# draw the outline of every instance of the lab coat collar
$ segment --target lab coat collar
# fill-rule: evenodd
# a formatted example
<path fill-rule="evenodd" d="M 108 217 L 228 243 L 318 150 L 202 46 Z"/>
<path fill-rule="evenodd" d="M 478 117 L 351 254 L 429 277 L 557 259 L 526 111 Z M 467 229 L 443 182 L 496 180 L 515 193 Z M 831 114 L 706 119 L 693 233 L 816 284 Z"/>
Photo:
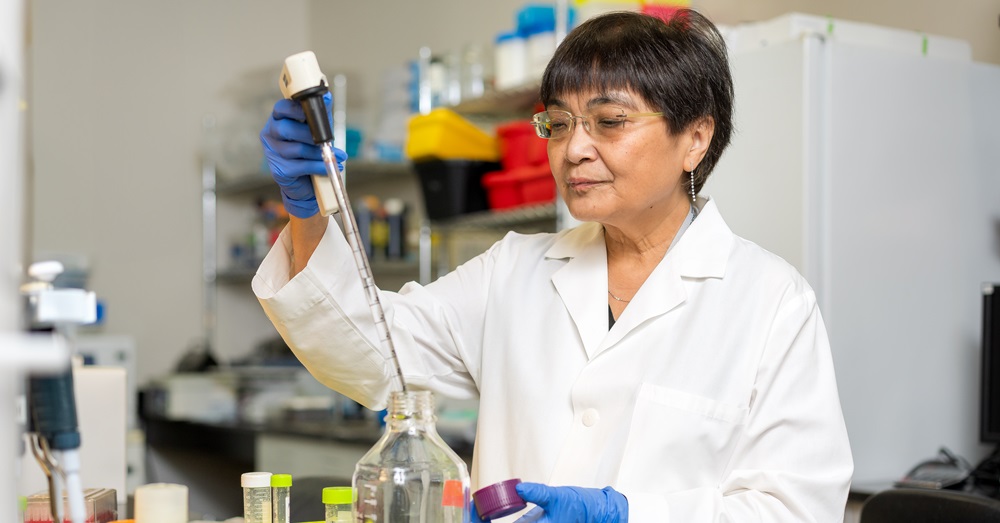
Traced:
<path fill-rule="evenodd" d="M 699 210 L 696 218 L 668 255 L 677 268 L 681 276 L 692 278 L 722 278 L 725 273 L 726 265 L 733 239 L 733 234 L 723 219 L 713 199 L 706 197 L 699 197 L 696 206 Z M 548 250 L 545 254 L 546 259 L 565 259 L 579 257 L 598 247 L 605 253 L 603 257 L 606 278 L 606 250 L 602 227 L 595 223 L 585 223 L 561 235 Z"/>
<path fill-rule="evenodd" d="M 671 263 L 675 264 L 680 276 L 690 278 L 723 278 L 735 236 L 723 219 L 714 201 L 708 197 L 699 197 L 695 206 L 700 210 L 696 218 L 667 256 L 674 255 Z"/>
<path fill-rule="evenodd" d="M 595 357 L 598 353 L 600 343 L 607 333 L 607 307 L 594 306 L 605 301 L 607 285 L 607 262 L 603 228 L 599 223 L 586 223 L 563 234 L 546 253 L 546 258 L 568 259 L 566 265 L 557 270 L 551 277 L 551 281 L 573 320 L 589 358 Z"/>
<path fill-rule="evenodd" d="M 567 264 L 552 275 L 552 282 L 574 321 L 589 357 L 593 358 L 616 343 L 634 328 L 652 318 L 666 313 L 683 303 L 687 296 L 682 278 L 724 278 L 728 258 L 734 237 L 711 198 L 699 198 L 696 205 L 700 210 L 696 219 L 655 269 L 634 297 L 611 331 L 607 327 L 607 267 L 606 248 L 602 226 L 595 223 L 587 223 L 565 233 L 559 237 L 544 255 L 550 259 L 568 259 Z"/>

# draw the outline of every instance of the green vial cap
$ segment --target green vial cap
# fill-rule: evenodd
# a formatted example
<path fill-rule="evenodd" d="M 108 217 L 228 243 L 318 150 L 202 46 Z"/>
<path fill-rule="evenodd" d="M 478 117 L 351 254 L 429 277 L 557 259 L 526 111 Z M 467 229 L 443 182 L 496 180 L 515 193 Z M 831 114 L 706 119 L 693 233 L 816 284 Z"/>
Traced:
<path fill-rule="evenodd" d="M 270 487 L 292 487 L 292 476 L 288 474 L 275 474 L 271 476 L 270 483 Z"/>
<path fill-rule="evenodd" d="M 353 504 L 353 489 L 350 487 L 328 487 L 323 489 L 322 496 L 322 502 L 326 505 L 338 505 Z"/>

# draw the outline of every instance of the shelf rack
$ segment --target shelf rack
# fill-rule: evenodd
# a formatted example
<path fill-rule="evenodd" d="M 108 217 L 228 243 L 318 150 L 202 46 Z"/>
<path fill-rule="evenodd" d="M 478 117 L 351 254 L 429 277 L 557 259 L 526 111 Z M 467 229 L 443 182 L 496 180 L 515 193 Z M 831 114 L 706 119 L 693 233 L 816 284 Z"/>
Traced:
<path fill-rule="evenodd" d="M 481 97 L 461 102 L 450 108 L 458 113 L 474 116 L 507 116 L 513 114 L 526 114 L 539 102 L 539 92 L 540 84 L 537 80 L 520 86 L 500 91 L 488 92 Z"/>
<path fill-rule="evenodd" d="M 498 228 L 507 228 L 551 221 L 556 219 L 556 208 L 554 203 L 519 207 L 508 210 L 492 211 L 484 211 L 457 216 L 446 220 L 440 220 L 432 222 L 433 226 L 443 228 L 453 229 Z"/>
<path fill-rule="evenodd" d="M 364 161 L 349 161 L 345 165 L 345 176 L 349 185 L 352 179 L 361 181 L 365 183 L 395 181 L 408 176 L 413 176 L 412 166 L 408 163 L 399 163 Z M 215 189 L 215 194 L 228 196 L 251 195 L 270 191 L 277 192 L 277 187 L 270 174 L 264 173 L 245 175 L 235 179 L 217 182 Z"/>

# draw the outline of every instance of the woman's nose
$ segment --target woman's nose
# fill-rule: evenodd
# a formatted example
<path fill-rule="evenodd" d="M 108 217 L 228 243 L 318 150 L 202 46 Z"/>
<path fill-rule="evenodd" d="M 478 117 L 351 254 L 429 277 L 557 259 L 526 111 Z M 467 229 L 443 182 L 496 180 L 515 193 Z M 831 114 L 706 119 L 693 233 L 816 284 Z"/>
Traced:
<path fill-rule="evenodd" d="M 596 151 L 593 138 L 589 131 L 586 118 L 580 117 L 574 117 L 574 124 L 571 128 L 571 133 L 564 139 L 566 150 L 566 159 L 574 164 L 578 164 L 596 158 Z"/>

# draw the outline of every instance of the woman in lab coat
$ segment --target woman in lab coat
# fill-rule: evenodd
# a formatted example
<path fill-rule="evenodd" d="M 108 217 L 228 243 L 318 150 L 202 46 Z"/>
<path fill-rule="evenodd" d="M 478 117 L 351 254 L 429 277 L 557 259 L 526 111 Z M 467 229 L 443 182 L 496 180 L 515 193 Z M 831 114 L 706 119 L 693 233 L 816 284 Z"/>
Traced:
<path fill-rule="evenodd" d="M 380 293 L 408 386 L 453 397 L 481 399 L 472 474 L 473 488 L 515 477 L 522 478 L 521 496 L 545 509 L 547 521 L 696 522 L 703 521 L 842 522 L 853 465 L 837 391 L 828 338 L 813 291 L 796 270 L 780 258 L 731 233 L 713 199 L 697 195 L 730 139 L 734 95 L 724 43 L 712 23 L 690 10 L 666 22 L 634 13 L 617 13 L 590 19 L 571 32 L 556 52 L 542 80 L 541 98 L 546 110 L 532 119 L 540 136 L 547 138 L 549 160 L 560 195 L 581 226 L 554 234 L 510 234 L 481 255 L 425 287 L 410 282 L 398 293 Z M 269 317 L 300 360 L 321 381 L 374 410 L 385 407 L 395 368 L 381 349 L 349 248 L 335 222 L 318 216 L 305 175 L 324 171 L 300 110 L 282 100 L 261 135 L 267 156 L 293 218 L 254 278 L 253 287 Z"/>

